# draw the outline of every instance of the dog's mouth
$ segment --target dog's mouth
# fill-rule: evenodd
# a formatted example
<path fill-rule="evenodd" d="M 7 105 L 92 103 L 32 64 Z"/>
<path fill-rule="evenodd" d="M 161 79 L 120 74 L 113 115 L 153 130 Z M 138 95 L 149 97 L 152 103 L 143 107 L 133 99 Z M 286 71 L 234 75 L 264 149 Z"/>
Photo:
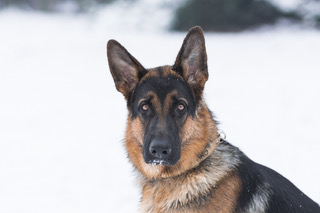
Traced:
<path fill-rule="evenodd" d="M 160 159 L 155 159 L 148 161 L 148 164 L 157 165 L 170 165 L 170 163 L 164 160 Z"/>

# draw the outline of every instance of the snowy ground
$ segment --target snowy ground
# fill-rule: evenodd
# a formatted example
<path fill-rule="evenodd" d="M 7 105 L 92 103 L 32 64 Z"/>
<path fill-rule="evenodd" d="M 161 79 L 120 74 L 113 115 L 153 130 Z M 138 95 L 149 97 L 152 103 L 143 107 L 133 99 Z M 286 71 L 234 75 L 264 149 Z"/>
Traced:
<path fill-rule="evenodd" d="M 144 32 L 109 29 L 110 20 L 101 19 L 67 16 L 36 14 L 8 11 L 0 13 L 0 196 L 0 213 L 43 213 L 132 212 L 136 212 L 139 196 L 139 192 L 131 166 L 127 161 L 122 142 L 126 118 L 126 108 L 124 98 L 116 90 L 107 67 L 105 48 L 106 42 L 113 37 L 123 44 L 146 67 L 173 63 L 185 33 Z M 315 201 L 320 202 L 320 154 L 320 133 L 320 32 L 295 29 L 280 30 L 249 32 L 238 34 L 206 34 L 210 78 L 206 86 L 205 95 L 208 104 L 221 122 L 221 129 L 225 131 L 228 140 L 239 147 L 255 161 L 273 168 L 288 178 Z"/>

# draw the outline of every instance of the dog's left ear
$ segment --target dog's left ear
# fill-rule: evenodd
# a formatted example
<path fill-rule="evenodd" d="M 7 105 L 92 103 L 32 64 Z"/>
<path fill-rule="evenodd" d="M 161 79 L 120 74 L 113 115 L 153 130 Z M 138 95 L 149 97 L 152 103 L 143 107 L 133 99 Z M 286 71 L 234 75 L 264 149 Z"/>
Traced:
<path fill-rule="evenodd" d="M 201 92 L 201 93 L 208 78 L 207 61 L 207 56 L 206 52 L 204 35 L 202 29 L 198 26 L 197 26 L 190 29 L 185 39 L 176 59 L 173 69 L 181 75 L 182 75 L 187 82 L 196 90 Z"/>

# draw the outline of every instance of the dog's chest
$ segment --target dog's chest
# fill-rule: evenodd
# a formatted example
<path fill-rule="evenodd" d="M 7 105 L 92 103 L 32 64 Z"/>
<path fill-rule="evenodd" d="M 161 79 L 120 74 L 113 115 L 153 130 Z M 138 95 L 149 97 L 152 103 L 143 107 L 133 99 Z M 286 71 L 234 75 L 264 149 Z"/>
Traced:
<path fill-rule="evenodd" d="M 227 175 L 219 181 L 217 182 L 204 174 L 202 175 L 192 175 L 170 180 L 147 182 L 143 185 L 142 196 L 140 207 L 141 212 L 146 213 L 207 213 L 224 213 L 233 212 L 235 207 L 235 201 L 237 198 L 239 192 L 239 188 L 237 176 L 233 174 Z"/>
<path fill-rule="evenodd" d="M 144 213 L 160 213 L 164 212 L 173 213 L 223 213 L 234 212 L 239 193 L 241 186 L 241 181 L 234 169 L 238 162 L 238 158 L 234 157 L 239 155 L 230 155 L 227 149 L 235 149 L 232 147 L 220 144 L 220 146 L 203 162 L 193 169 L 181 175 L 165 179 L 152 181 L 142 178 L 141 177 L 142 195 L 142 200 L 140 204 L 140 210 Z M 233 153 L 236 153 L 236 149 Z"/>
<path fill-rule="evenodd" d="M 151 182 L 144 185 L 143 190 L 142 200 L 140 206 L 141 212 L 146 213 L 154 213 L 169 212 L 173 213 L 188 212 L 192 213 L 198 211 L 193 211 L 190 207 L 187 212 L 186 206 L 187 208 L 192 203 L 194 203 L 193 199 L 197 197 L 200 194 L 198 186 L 194 186 L 194 183 L 187 183 L 185 182 L 179 183 L 176 181 L 162 181 L 160 182 Z"/>

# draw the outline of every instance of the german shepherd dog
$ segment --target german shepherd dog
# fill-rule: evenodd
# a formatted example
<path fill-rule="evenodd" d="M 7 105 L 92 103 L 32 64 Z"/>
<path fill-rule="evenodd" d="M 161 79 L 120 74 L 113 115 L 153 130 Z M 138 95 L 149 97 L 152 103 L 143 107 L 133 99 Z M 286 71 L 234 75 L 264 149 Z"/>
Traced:
<path fill-rule="evenodd" d="M 138 172 L 142 191 L 140 207 L 141 212 L 150 213 L 281 213 L 320 213 L 320 207 L 285 178 L 273 170 L 252 161 L 236 147 L 221 138 L 215 121 L 203 98 L 203 89 L 208 78 L 207 57 L 203 32 L 200 27 L 193 27 L 188 33 L 180 50 L 173 66 L 162 66 L 150 69 L 146 69 L 122 46 L 116 40 L 110 40 L 107 45 L 107 53 L 110 70 L 115 83 L 116 89 L 122 93 L 127 101 L 128 115 L 125 141 L 128 157 Z"/>

